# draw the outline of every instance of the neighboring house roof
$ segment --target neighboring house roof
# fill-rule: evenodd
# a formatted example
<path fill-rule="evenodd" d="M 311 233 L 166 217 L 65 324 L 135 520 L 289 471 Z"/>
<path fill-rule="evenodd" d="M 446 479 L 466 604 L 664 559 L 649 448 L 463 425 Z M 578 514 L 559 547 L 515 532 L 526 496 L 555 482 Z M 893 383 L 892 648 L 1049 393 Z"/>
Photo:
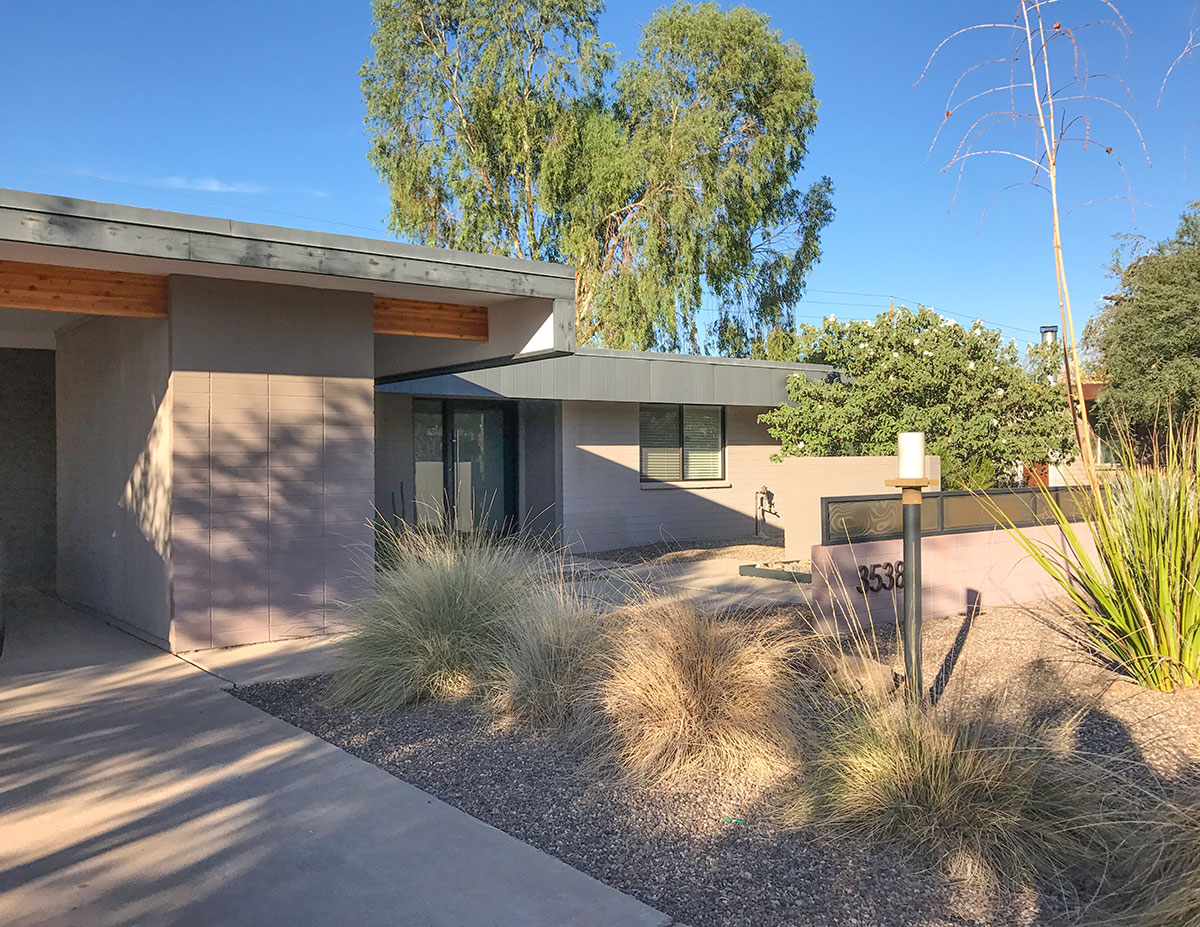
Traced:
<path fill-rule="evenodd" d="M 45 262 L 47 248 L 74 250 L 76 266 L 159 274 L 171 273 L 281 282 L 305 286 L 367 291 L 384 296 L 420 295 L 428 300 L 430 287 L 443 288 L 442 299 L 469 298 L 473 302 L 494 302 L 513 297 L 574 299 L 574 268 L 570 266 L 413 245 L 392 241 L 248 223 L 0 188 L 0 260 Z"/>
<path fill-rule="evenodd" d="M 812 380 L 825 379 L 836 372 L 833 367 L 735 358 L 583 348 L 576 348 L 572 355 L 533 360 L 496 367 L 398 380 L 380 386 L 382 390 L 411 394 L 483 398 L 584 400 L 713 404 L 737 406 L 775 406 L 787 400 L 786 382 L 790 375 L 801 374 Z"/>

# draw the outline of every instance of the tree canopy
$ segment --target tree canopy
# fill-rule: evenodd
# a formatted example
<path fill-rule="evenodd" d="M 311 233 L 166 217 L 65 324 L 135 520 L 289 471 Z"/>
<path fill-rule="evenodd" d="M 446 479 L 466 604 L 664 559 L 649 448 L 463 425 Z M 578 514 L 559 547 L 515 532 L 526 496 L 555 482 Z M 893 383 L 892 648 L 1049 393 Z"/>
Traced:
<path fill-rule="evenodd" d="M 636 57 L 617 68 L 615 54 L 596 32 L 601 0 L 545 0 L 515 4 L 498 0 L 375 0 L 372 54 L 361 69 L 372 162 L 391 192 L 390 227 L 397 235 L 426 244 L 576 264 L 577 338 L 619 348 L 699 348 L 704 338 L 697 312 L 708 301 L 723 306 L 722 317 L 760 340 L 771 328 L 789 328 L 807 275 L 820 257 L 819 233 L 832 217 L 832 182 L 823 176 L 805 190 L 795 186 L 818 114 L 812 75 L 801 47 L 771 28 L 768 17 L 745 7 L 722 11 L 715 3 L 678 4 L 657 10 L 645 25 Z"/>
<path fill-rule="evenodd" d="M 788 380 L 790 403 L 759 416 L 780 443 L 782 456 L 825 456 L 893 454 L 900 431 L 925 431 L 929 453 L 941 456 L 943 486 L 978 488 L 1015 481 L 1017 463 L 1069 460 L 1073 446 L 1072 427 L 1060 378 L 1061 354 L 1054 346 L 1031 346 L 1023 363 L 1014 344 L 977 321 L 967 328 L 924 307 L 912 311 L 902 307 L 871 320 L 841 322 L 831 316 L 820 326 L 804 326 L 774 345 L 773 354 L 797 362 L 833 365 L 842 375 L 814 382 L 797 375 Z"/>
<path fill-rule="evenodd" d="M 1121 282 L 1098 316 L 1090 322 L 1087 337 L 1097 352 L 1097 371 L 1106 384 L 1098 401 L 1101 425 L 1111 432 L 1117 426 L 1127 426 L 1144 435 L 1169 417 L 1177 421 L 1200 414 L 1200 201 L 1193 201 L 1182 215 L 1175 235 L 1114 268 Z"/>

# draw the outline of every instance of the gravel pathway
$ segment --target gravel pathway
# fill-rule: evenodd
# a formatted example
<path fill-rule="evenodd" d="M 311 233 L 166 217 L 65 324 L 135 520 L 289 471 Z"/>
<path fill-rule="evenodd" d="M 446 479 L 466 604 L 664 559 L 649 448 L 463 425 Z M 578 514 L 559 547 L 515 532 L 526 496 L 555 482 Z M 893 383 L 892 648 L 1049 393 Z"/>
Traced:
<path fill-rule="evenodd" d="M 1037 899 L 1026 896 L 985 897 L 911 870 L 886 855 L 821 842 L 804 833 L 781 833 L 772 826 L 762 796 L 738 792 L 704 791 L 670 792 L 636 789 L 589 775 L 580 755 L 560 739 L 532 737 L 498 729 L 471 703 L 420 705 L 382 719 L 321 703 L 326 676 L 258 685 L 235 689 L 235 695 L 380 767 L 484 821 L 653 906 L 691 927 L 776 927 L 782 925 L 857 927 L 1014 927 L 1039 923 Z"/>

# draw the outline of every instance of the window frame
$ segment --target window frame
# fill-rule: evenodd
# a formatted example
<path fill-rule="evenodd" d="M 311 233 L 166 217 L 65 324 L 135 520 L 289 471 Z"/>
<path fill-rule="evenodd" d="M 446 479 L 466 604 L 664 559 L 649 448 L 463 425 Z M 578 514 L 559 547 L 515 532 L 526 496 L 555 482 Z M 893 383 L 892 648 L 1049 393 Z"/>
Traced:
<path fill-rule="evenodd" d="M 724 482 L 726 478 L 726 406 L 722 405 L 697 403 L 660 403 L 638 403 L 639 421 L 639 439 L 638 444 L 639 468 L 639 483 L 669 485 L 680 483 L 703 483 Z M 642 468 L 642 446 L 641 423 L 642 408 L 646 406 L 672 407 L 677 410 L 678 430 L 675 448 L 678 452 L 680 477 L 673 479 L 659 479 L 644 475 Z M 719 476 L 689 477 L 684 476 L 684 408 L 719 409 L 719 447 L 718 451 L 720 466 Z"/>

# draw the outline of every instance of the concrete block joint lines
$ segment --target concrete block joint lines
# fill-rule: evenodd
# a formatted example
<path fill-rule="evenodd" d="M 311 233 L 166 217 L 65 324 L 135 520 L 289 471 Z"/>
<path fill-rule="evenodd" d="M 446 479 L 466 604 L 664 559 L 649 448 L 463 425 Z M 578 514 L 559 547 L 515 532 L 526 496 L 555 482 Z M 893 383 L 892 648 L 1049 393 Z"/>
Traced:
<path fill-rule="evenodd" d="M 195 646 L 218 646 L 326 632 L 335 621 L 341 604 L 353 595 L 357 551 L 369 556 L 370 530 L 366 520 L 373 491 L 372 383 L 361 379 L 279 374 L 234 374 L 175 371 L 172 378 L 176 431 L 173 537 L 174 630 L 177 650 Z"/>
<path fill-rule="evenodd" d="M 370 302 L 352 294 L 176 278 L 172 291 L 173 356 L 172 397 L 174 415 L 172 553 L 173 614 L 172 649 L 185 650 L 304 636 L 338 630 L 342 605 L 354 597 L 362 568 L 372 557 L 371 515 L 374 492 L 374 407 L 373 340 Z M 254 314 L 237 311 L 252 304 Z"/>

